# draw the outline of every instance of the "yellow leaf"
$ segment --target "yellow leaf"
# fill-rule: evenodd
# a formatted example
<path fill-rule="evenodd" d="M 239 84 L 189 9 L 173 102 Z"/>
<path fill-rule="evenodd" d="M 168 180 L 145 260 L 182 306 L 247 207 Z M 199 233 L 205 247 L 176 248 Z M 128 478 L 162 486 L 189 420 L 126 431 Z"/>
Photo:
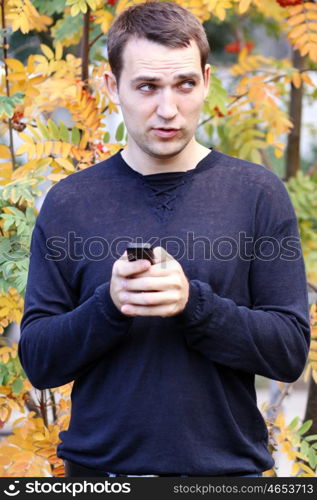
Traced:
<path fill-rule="evenodd" d="M 11 158 L 11 154 L 9 148 L 5 145 L 0 144 L 0 158 L 6 159 L 10 159 Z"/>
<path fill-rule="evenodd" d="M 304 463 L 301 462 L 300 465 L 301 469 L 302 469 L 307 472 L 313 476 L 314 476 L 314 471 L 308 466 Z"/>
<path fill-rule="evenodd" d="M 61 42 L 58 41 L 56 44 L 55 54 L 55 58 L 56 60 L 60 60 L 62 57 L 63 51 L 63 47 L 61 43 Z"/>
<path fill-rule="evenodd" d="M 303 379 L 305 383 L 306 382 L 307 382 L 310 376 L 311 370 L 311 364 L 308 364 L 304 373 Z"/>
<path fill-rule="evenodd" d="M 49 141 L 44 143 L 44 156 L 49 156 L 51 153 L 52 148 L 53 144 L 51 141 Z"/>
<path fill-rule="evenodd" d="M 294 73 L 292 77 L 292 81 L 294 85 L 296 88 L 300 88 L 301 87 L 301 83 L 302 83 L 300 74 L 297 72 L 295 73 Z"/>
<path fill-rule="evenodd" d="M 292 465 L 291 471 L 291 475 L 292 477 L 296 476 L 300 469 L 300 466 L 298 462 L 294 462 Z"/>
<path fill-rule="evenodd" d="M 34 144 L 33 141 L 32 137 L 24 132 L 20 132 L 19 135 L 20 138 L 25 142 L 32 145 Z"/>
<path fill-rule="evenodd" d="M 312 2 L 309 2 L 305 3 L 305 8 L 308 9 L 316 10 L 317 12 L 317 4 Z"/>
<path fill-rule="evenodd" d="M 58 164 L 64 168 L 69 171 L 75 171 L 75 167 L 74 166 L 68 159 L 62 158 L 55 158 L 55 160 Z"/>
<path fill-rule="evenodd" d="M 289 26 L 294 26 L 301 23 L 305 22 L 305 14 L 302 13 L 300 14 L 289 18 L 287 22 Z"/>
<path fill-rule="evenodd" d="M 36 154 L 36 148 L 34 144 L 30 144 L 28 148 L 28 160 L 31 160 Z"/>
<path fill-rule="evenodd" d="M 36 156 L 37 158 L 41 158 L 43 157 L 44 149 L 44 144 L 43 142 L 39 142 L 38 144 L 37 142 L 36 149 Z"/>
<path fill-rule="evenodd" d="M 280 413 L 276 419 L 275 424 L 277 427 L 281 428 L 285 427 L 285 418 L 283 413 Z"/>
<path fill-rule="evenodd" d="M 22 155 L 26 153 L 27 152 L 28 152 L 30 145 L 28 144 L 23 144 L 19 146 L 16 151 L 16 155 Z"/>
<path fill-rule="evenodd" d="M 11 81 L 18 81 L 25 80 L 25 73 L 21 73 L 21 72 L 19 73 L 10 73 L 8 76 L 8 80 Z"/>
<path fill-rule="evenodd" d="M 27 66 L 27 72 L 29 75 L 33 73 L 35 69 L 34 60 L 34 55 L 32 54 L 28 57 Z"/>
<path fill-rule="evenodd" d="M 303 72 L 302 74 L 301 72 L 301 77 L 303 81 L 309 85 L 313 86 L 314 87 L 315 85 L 313 81 L 312 81 L 310 77 L 307 73 Z"/>
<path fill-rule="evenodd" d="M 317 45 L 314 43 L 306 43 L 300 50 L 302 56 L 309 54 L 309 57 L 314 61 L 316 61 L 317 53 Z"/>
<path fill-rule="evenodd" d="M 296 38 L 301 36 L 307 29 L 306 24 L 300 24 L 290 31 L 289 36 L 292 38 Z"/>
<path fill-rule="evenodd" d="M 58 155 L 62 153 L 62 142 L 60 141 L 56 141 L 53 146 L 53 154 Z"/>
<path fill-rule="evenodd" d="M 66 177 L 67 177 L 67 174 L 51 174 L 47 176 L 48 178 L 49 179 L 55 182 L 57 182 Z"/>
<path fill-rule="evenodd" d="M 299 4 L 301 5 L 291 7 L 290 10 L 291 17 L 292 16 L 297 15 L 299 13 L 303 11 L 303 4 Z"/>
<path fill-rule="evenodd" d="M 245 13 L 248 9 L 250 5 L 252 0 L 240 0 L 239 7 L 239 14 L 241 14 Z"/>
<path fill-rule="evenodd" d="M 310 347 L 310 349 L 312 349 L 316 350 L 317 348 L 317 341 L 315 340 L 311 340 Z"/>
<path fill-rule="evenodd" d="M 25 74 L 25 69 L 23 65 L 19 60 L 11 58 L 6 58 L 5 60 L 9 68 L 16 72 L 23 73 Z"/>
<path fill-rule="evenodd" d="M 0 465 L 4 465 L 4 466 L 8 465 L 11 461 L 11 460 L 8 456 L 4 455 L 0 455 Z"/>
<path fill-rule="evenodd" d="M 34 440 L 38 440 L 40 441 L 46 439 L 46 437 L 41 433 L 37 432 L 33 434 L 33 438 Z"/>
<path fill-rule="evenodd" d="M 311 351 L 309 353 L 309 359 L 316 361 L 317 361 L 317 352 Z"/>
<path fill-rule="evenodd" d="M 317 12 L 314 12 L 310 10 L 309 9 L 306 13 L 306 17 L 311 20 L 317 20 Z"/>
<path fill-rule="evenodd" d="M 54 54 L 52 50 L 46 45 L 44 44 L 40 44 L 41 49 L 44 55 L 50 60 L 54 59 Z"/>
<path fill-rule="evenodd" d="M 62 146 L 62 152 L 61 150 L 62 157 L 67 158 L 70 154 L 71 150 L 73 146 L 72 144 L 67 143 L 63 143 Z"/>
<path fill-rule="evenodd" d="M 267 135 L 266 142 L 271 145 L 272 144 L 274 143 L 274 136 L 272 132 L 269 132 Z"/>

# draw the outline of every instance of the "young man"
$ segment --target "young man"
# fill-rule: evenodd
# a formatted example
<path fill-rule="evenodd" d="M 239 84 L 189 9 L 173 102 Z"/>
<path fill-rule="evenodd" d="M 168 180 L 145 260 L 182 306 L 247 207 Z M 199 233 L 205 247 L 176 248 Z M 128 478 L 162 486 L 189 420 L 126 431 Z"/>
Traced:
<path fill-rule="evenodd" d="M 51 189 L 45 199 L 32 235 L 31 256 L 19 350 L 21 362 L 33 385 L 41 389 L 60 386 L 74 380 L 71 419 L 68 431 L 61 431 L 57 454 L 65 460 L 67 476 L 148 475 L 231 476 L 260 475 L 275 464 L 268 450 L 268 431 L 257 406 L 254 385 L 255 374 L 286 382 L 295 381 L 302 373 L 309 349 L 310 331 L 305 271 L 294 210 L 282 181 L 264 167 L 240 160 L 201 146 L 194 137 L 201 107 L 208 90 L 210 67 L 206 64 L 208 44 L 201 24 L 188 12 L 176 4 L 163 2 L 134 5 L 122 13 L 111 28 L 107 45 L 112 72 L 105 75 L 108 91 L 114 101 L 120 104 L 128 134 L 128 146 L 106 161 L 69 176 Z M 128 241 L 153 242 L 155 258 L 153 266 L 146 260 L 129 262 L 125 249 Z"/>

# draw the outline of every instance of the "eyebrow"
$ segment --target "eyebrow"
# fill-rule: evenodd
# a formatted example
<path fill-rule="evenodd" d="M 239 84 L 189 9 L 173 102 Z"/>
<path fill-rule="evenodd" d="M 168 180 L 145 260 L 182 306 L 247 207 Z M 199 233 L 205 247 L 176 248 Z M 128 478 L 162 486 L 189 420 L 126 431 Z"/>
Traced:
<path fill-rule="evenodd" d="M 161 78 L 151 75 L 146 75 L 144 74 L 132 79 L 131 83 L 134 84 L 145 81 L 148 82 L 157 82 L 161 81 Z M 184 73 L 176 75 L 173 79 L 174 81 L 181 80 L 190 79 L 194 79 L 201 80 L 201 76 L 199 73 L 195 72 L 187 72 L 189 73 Z"/>

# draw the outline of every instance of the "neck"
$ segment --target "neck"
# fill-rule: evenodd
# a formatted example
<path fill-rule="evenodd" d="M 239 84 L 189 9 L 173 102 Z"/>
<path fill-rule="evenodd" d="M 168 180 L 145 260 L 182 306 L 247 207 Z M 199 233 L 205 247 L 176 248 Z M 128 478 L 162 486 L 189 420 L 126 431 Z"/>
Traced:
<path fill-rule="evenodd" d="M 134 170 L 144 175 L 167 172 L 184 171 L 194 169 L 199 162 L 210 153 L 209 149 L 203 146 L 193 139 L 182 151 L 173 157 L 165 158 L 156 158 L 144 152 L 137 147 L 134 147 L 133 143 L 128 144 L 121 154 L 126 163 Z"/>

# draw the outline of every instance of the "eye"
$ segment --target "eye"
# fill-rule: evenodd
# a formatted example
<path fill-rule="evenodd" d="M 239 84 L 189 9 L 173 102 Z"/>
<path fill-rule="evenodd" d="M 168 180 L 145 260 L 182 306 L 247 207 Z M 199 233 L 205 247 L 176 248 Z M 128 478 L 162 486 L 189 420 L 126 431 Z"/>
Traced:
<path fill-rule="evenodd" d="M 146 92 L 150 92 L 154 90 L 155 89 L 155 85 L 149 83 L 145 83 L 141 85 L 137 88 L 140 90 Z"/>
<path fill-rule="evenodd" d="M 180 85 L 181 88 L 186 90 L 189 89 L 189 90 L 193 88 L 195 85 L 196 87 L 196 82 L 193 80 L 185 80 L 187 81 L 183 81 Z"/>

